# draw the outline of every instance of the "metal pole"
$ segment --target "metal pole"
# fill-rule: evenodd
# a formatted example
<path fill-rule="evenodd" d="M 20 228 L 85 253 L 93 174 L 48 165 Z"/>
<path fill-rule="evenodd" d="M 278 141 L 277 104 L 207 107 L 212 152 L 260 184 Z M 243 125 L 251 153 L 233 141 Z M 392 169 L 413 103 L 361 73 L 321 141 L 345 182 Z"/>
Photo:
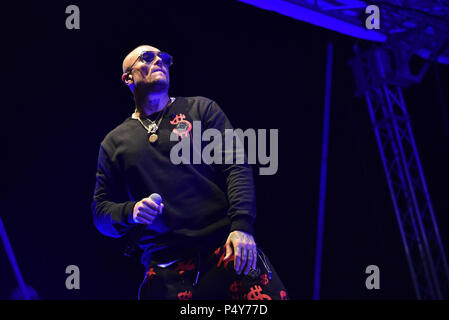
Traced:
<path fill-rule="evenodd" d="M 5 250 L 7 254 L 15 275 L 17 282 L 25 300 L 30 300 L 30 296 L 21 273 L 14 254 L 1 218 L 0 216 L 0 236 L 4 245 Z"/>
<path fill-rule="evenodd" d="M 318 301 L 320 298 L 320 280 L 321 276 L 322 254 L 324 227 L 325 199 L 326 192 L 327 174 L 328 152 L 329 129 L 330 123 L 330 101 L 331 95 L 332 73 L 333 45 L 330 41 L 327 47 L 326 72 L 325 101 L 324 104 L 324 118 L 322 144 L 321 167 L 320 189 L 319 194 L 318 220 L 317 227 L 316 255 L 313 299 Z"/>

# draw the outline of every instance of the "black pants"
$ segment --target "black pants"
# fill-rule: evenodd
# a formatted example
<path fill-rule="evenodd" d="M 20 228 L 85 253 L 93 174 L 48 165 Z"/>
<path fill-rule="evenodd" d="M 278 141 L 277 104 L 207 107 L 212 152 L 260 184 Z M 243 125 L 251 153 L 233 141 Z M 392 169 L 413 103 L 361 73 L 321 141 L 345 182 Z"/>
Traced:
<path fill-rule="evenodd" d="M 219 247 L 215 251 L 205 254 L 199 254 L 190 258 L 182 259 L 169 266 L 164 268 L 156 266 L 150 267 L 146 272 L 145 277 L 139 289 L 139 299 L 170 300 L 268 300 L 287 300 L 288 296 L 285 288 L 267 257 L 262 251 L 258 249 L 257 269 L 244 276 L 243 271 L 239 276 L 234 269 L 234 255 L 224 262 L 226 250 L 224 245 Z"/>

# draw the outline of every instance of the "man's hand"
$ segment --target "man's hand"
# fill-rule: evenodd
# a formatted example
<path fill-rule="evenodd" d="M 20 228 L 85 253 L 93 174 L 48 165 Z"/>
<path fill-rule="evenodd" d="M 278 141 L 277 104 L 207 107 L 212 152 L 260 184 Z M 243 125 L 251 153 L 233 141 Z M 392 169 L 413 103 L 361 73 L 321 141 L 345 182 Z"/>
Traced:
<path fill-rule="evenodd" d="M 145 198 L 135 204 L 133 211 L 133 221 L 136 223 L 147 224 L 151 224 L 158 214 L 161 214 L 165 204 L 161 203 L 160 205 L 157 204 L 149 198 Z"/>
<path fill-rule="evenodd" d="M 256 244 L 252 235 L 243 231 L 235 230 L 229 234 L 228 238 L 226 242 L 226 253 L 225 260 L 229 258 L 232 254 L 234 248 L 234 267 L 237 274 L 240 274 L 243 270 L 246 276 L 251 269 L 256 269 L 257 261 L 257 249 Z"/>

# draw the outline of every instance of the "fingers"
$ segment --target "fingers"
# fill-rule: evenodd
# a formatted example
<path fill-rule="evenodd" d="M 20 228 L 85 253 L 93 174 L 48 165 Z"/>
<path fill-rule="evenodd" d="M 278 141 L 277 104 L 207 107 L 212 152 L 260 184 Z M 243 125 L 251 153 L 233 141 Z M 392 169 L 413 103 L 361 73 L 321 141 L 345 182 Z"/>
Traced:
<path fill-rule="evenodd" d="M 246 267 L 247 263 L 248 256 L 248 252 L 247 248 L 243 247 L 241 250 L 241 257 L 240 264 L 238 270 L 238 274 L 241 274 L 244 268 Z"/>
<path fill-rule="evenodd" d="M 234 267 L 237 274 L 241 274 L 243 272 L 246 276 L 252 269 L 256 269 L 257 263 L 257 251 L 256 246 L 246 246 L 235 246 L 234 248 L 235 254 Z"/>
<path fill-rule="evenodd" d="M 256 246 L 249 246 L 246 250 L 246 254 L 242 254 L 242 261 L 242 262 L 240 270 L 246 275 L 252 270 L 256 269 L 257 263 L 257 250 Z M 243 257 L 246 256 L 246 261 Z"/>
<path fill-rule="evenodd" d="M 135 207 L 133 211 L 133 219 L 135 223 L 150 224 L 152 223 L 158 214 L 162 214 L 163 209 L 165 204 L 158 205 L 148 198 L 145 198 L 138 202 Z"/>
<path fill-rule="evenodd" d="M 149 198 L 145 198 L 141 200 L 141 203 L 146 211 L 153 212 L 156 214 L 163 212 L 160 210 L 163 208 L 163 204 L 162 203 L 159 205 L 157 204 Z"/>
<path fill-rule="evenodd" d="M 241 258 L 242 250 L 240 246 L 234 246 L 234 267 L 237 274 L 241 274 L 240 273 L 239 269 L 240 271 Z"/>
<path fill-rule="evenodd" d="M 161 205 L 159 207 L 159 214 L 163 214 L 162 213 L 164 207 L 164 205 L 162 202 Z"/>
<path fill-rule="evenodd" d="M 255 246 L 252 252 L 253 257 L 251 269 L 255 270 L 257 266 L 257 258 L 258 256 L 257 249 Z"/>
<path fill-rule="evenodd" d="M 226 254 L 224 258 L 225 260 L 229 259 L 229 258 L 232 254 L 233 251 L 231 245 L 231 241 L 228 240 L 226 243 Z"/>
<path fill-rule="evenodd" d="M 254 265 L 254 260 L 258 261 L 257 260 L 254 256 L 254 250 L 250 249 L 247 254 L 247 261 L 246 266 L 244 270 L 244 274 L 247 275 L 251 269 L 255 269 Z"/>
<path fill-rule="evenodd" d="M 251 269 L 255 269 L 257 264 L 257 250 L 253 235 L 243 231 L 235 230 L 230 233 L 226 242 L 226 254 L 225 259 L 229 258 L 231 254 L 233 248 L 234 254 L 234 268 L 237 274 L 241 274 L 243 271 L 246 276 L 250 271 Z"/>
<path fill-rule="evenodd" d="M 154 214 L 150 214 L 143 211 L 137 211 L 136 216 L 135 214 L 134 220 L 136 223 L 151 224 L 156 217 L 156 215 Z"/>

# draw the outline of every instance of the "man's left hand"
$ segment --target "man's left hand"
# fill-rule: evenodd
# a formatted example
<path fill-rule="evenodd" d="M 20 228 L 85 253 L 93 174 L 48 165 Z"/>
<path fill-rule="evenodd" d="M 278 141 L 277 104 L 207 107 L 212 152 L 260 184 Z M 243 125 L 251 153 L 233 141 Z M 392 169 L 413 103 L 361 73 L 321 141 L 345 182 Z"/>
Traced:
<path fill-rule="evenodd" d="M 242 270 L 246 276 L 251 269 L 256 269 L 257 261 L 257 247 L 253 236 L 248 233 L 243 231 L 235 230 L 230 233 L 226 242 L 226 253 L 225 260 L 231 256 L 234 250 L 234 267 L 237 274 L 241 274 Z"/>

